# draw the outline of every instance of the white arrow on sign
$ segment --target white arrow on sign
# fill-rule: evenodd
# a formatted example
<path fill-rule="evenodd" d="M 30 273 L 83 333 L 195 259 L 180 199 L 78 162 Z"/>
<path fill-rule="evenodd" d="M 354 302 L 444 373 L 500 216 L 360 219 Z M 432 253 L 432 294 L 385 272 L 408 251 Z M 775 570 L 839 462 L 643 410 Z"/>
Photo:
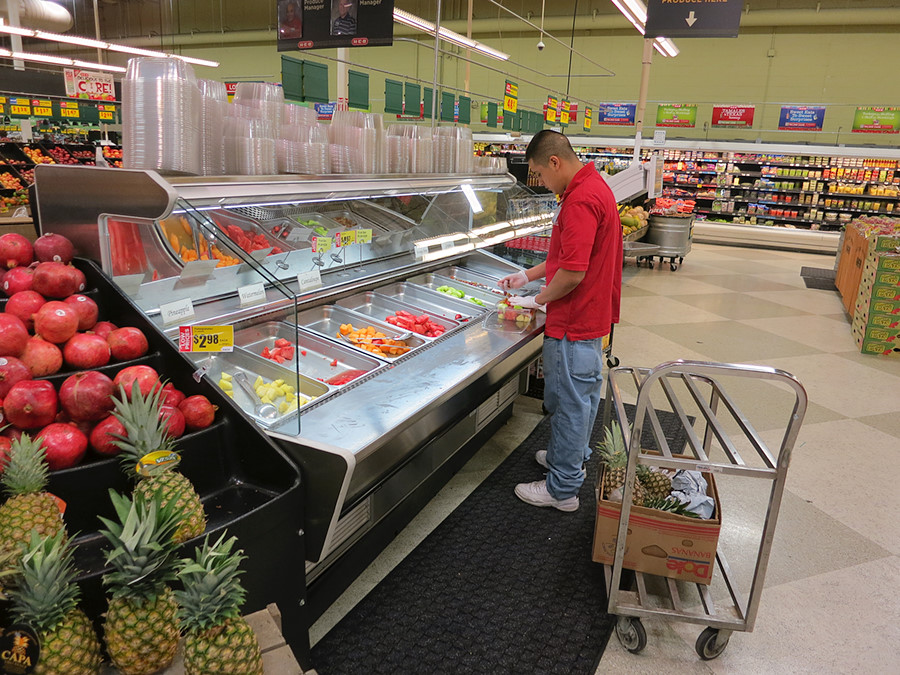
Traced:
<path fill-rule="evenodd" d="M 691 28 L 693 25 L 697 20 L 695 16 L 695 13 L 696 12 L 692 11 L 689 13 L 689 17 L 685 19 L 686 22 Z"/>

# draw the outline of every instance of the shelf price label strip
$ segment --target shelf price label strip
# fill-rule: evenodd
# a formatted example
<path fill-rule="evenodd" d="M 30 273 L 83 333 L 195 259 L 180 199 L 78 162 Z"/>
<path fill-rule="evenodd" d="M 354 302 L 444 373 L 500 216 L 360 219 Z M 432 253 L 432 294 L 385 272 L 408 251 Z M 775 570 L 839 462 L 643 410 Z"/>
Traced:
<path fill-rule="evenodd" d="M 232 352 L 234 348 L 234 326 L 208 326 L 179 326 L 179 352 Z"/>

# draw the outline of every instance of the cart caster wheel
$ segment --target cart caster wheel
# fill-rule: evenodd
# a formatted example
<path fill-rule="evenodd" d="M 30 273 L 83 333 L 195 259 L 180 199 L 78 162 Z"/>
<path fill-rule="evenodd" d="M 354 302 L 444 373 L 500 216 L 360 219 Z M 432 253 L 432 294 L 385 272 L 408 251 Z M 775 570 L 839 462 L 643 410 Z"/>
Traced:
<path fill-rule="evenodd" d="M 611 357 L 607 359 L 607 364 L 609 368 L 614 368 L 619 366 L 620 362 L 620 360 L 616 357 Z"/>
<path fill-rule="evenodd" d="M 635 654 L 639 653 L 646 647 L 647 641 L 647 637 L 646 632 L 639 618 L 623 617 L 619 617 L 616 624 L 616 633 L 619 640 L 623 647 L 628 651 Z"/>
<path fill-rule="evenodd" d="M 701 659 L 706 660 L 714 659 L 720 656 L 724 651 L 728 644 L 730 637 L 730 633 L 722 634 L 719 629 L 707 627 L 700 635 L 697 640 L 695 645 L 695 649 Z"/>
<path fill-rule="evenodd" d="M 676 263 L 672 262 L 670 264 L 670 270 L 672 271 L 676 271 L 678 266 L 677 265 Z"/>

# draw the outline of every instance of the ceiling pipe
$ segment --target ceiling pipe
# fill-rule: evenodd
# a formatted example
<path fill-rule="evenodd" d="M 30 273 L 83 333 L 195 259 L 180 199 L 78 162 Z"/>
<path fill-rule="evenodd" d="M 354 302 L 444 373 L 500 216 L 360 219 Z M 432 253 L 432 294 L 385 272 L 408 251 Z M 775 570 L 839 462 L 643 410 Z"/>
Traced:
<path fill-rule="evenodd" d="M 71 29 L 74 23 L 73 17 L 66 8 L 47 0 L 7 0 L 11 2 L 18 2 L 18 21 L 20 26 L 36 30 L 42 30 L 52 32 L 63 33 Z M 0 5 L 0 16 L 5 20 L 10 19 L 5 2 Z"/>

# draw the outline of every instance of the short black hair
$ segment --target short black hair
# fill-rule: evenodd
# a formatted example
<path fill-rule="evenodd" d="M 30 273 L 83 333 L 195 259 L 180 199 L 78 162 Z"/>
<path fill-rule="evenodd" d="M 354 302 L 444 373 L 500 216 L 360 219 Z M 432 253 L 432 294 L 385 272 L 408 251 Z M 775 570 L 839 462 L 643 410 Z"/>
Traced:
<path fill-rule="evenodd" d="M 563 160 L 577 159 L 577 156 L 566 136 L 558 132 L 550 130 L 542 130 L 533 137 L 525 152 L 525 160 L 543 166 L 547 165 L 551 156 L 556 156 Z"/>

